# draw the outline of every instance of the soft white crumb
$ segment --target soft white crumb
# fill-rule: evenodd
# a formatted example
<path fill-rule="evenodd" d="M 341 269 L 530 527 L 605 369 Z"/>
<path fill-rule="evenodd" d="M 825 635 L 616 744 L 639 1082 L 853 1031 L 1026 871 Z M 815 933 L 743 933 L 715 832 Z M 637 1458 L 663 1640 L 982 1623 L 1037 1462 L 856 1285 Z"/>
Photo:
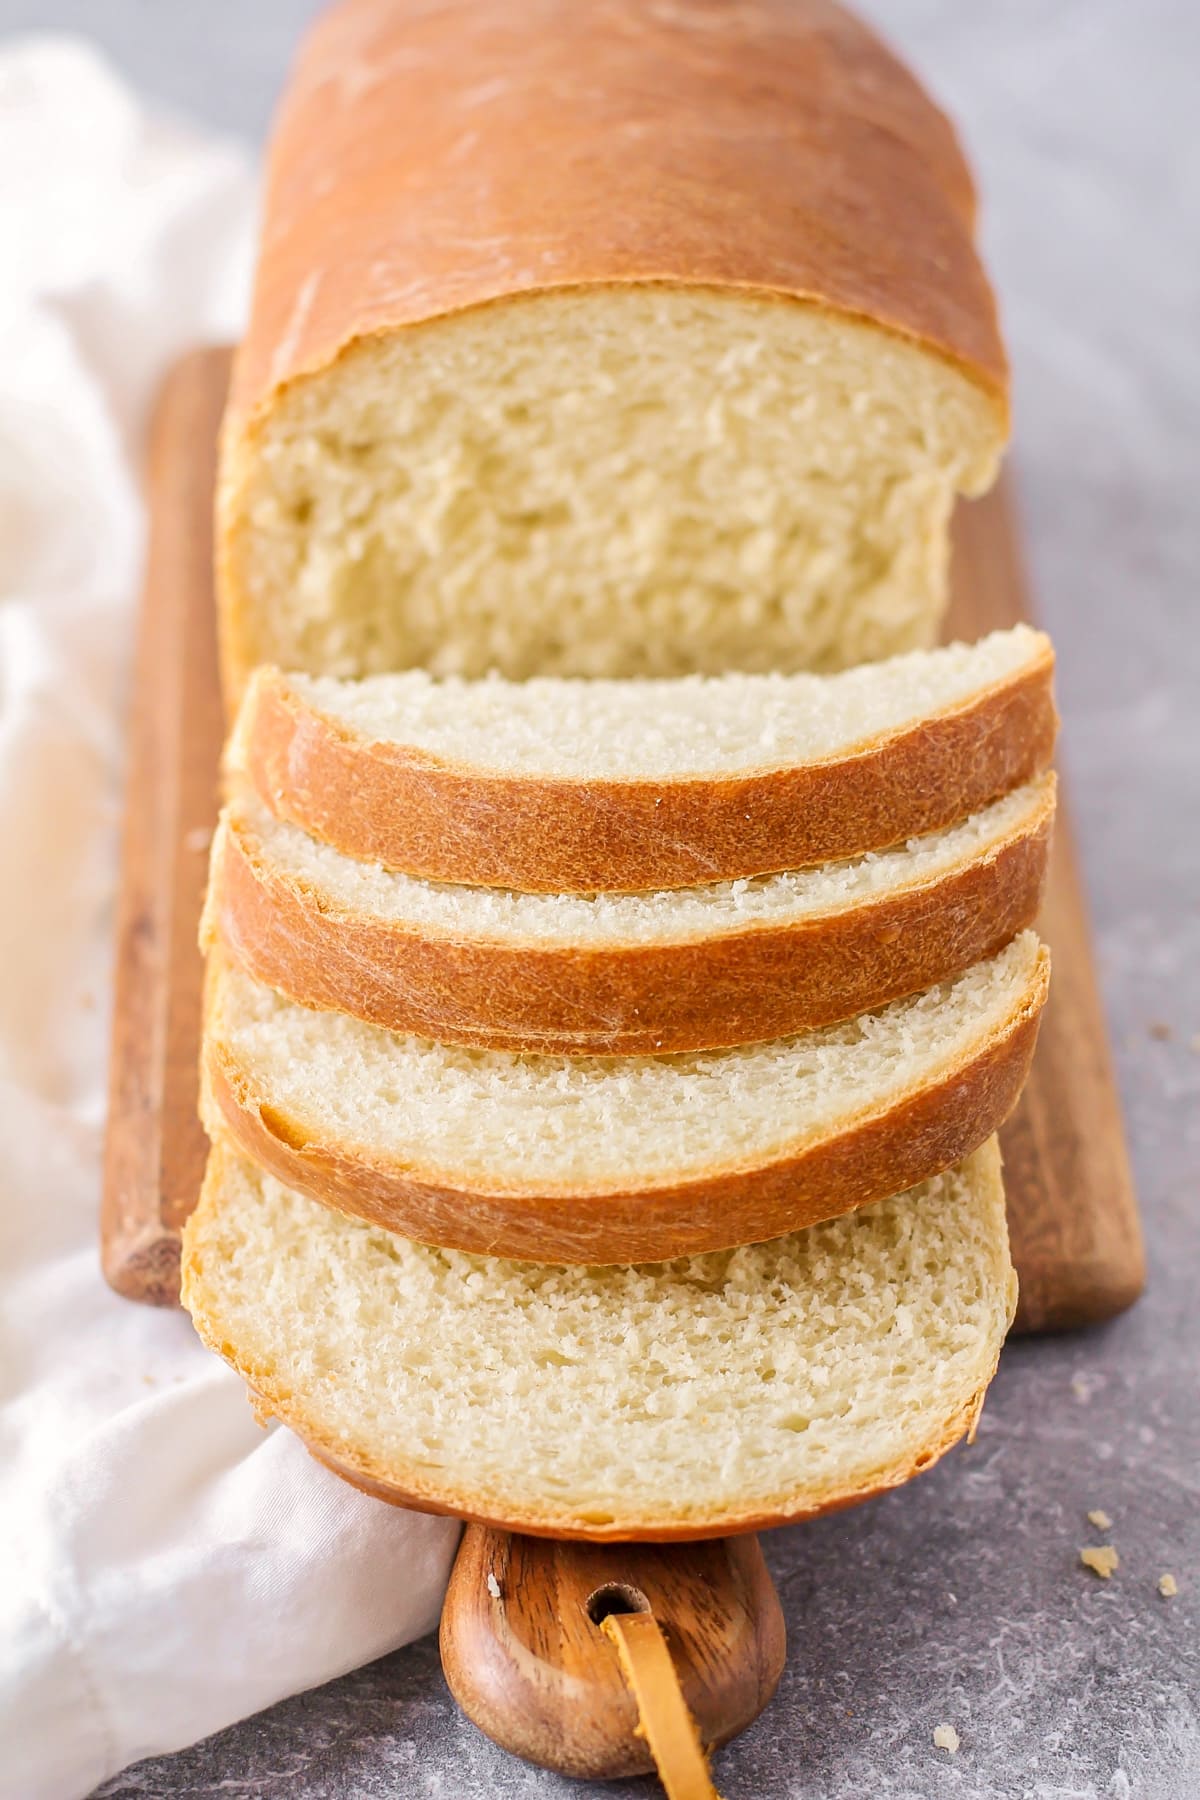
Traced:
<path fill-rule="evenodd" d="M 486 1579 L 486 1583 L 489 1594 L 495 1599 L 501 1598 L 501 1587 L 494 1573 L 489 1570 Z"/>
<path fill-rule="evenodd" d="M 935 1747 L 945 1750 L 951 1755 L 957 1754 L 960 1744 L 960 1738 L 954 1727 L 947 1723 L 941 1723 L 933 1729 L 932 1740 Z"/>
<path fill-rule="evenodd" d="M 1166 1598 L 1174 1597 L 1178 1591 L 1176 1579 L 1171 1573 L 1165 1572 L 1159 1577 L 1157 1585 L 1160 1595 Z"/>
<path fill-rule="evenodd" d="M 1119 1566 L 1119 1557 L 1115 1548 L 1111 1546 L 1082 1547 L 1079 1553 L 1081 1563 L 1102 1579 L 1107 1580 Z"/>
<path fill-rule="evenodd" d="M 1107 1531 L 1112 1528 L 1112 1519 L 1103 1509 L 1096 1509 L 1088 1512 L 1087 1517 L 1090 1523 L 1094 1525 L 1098 1530 Z"/>

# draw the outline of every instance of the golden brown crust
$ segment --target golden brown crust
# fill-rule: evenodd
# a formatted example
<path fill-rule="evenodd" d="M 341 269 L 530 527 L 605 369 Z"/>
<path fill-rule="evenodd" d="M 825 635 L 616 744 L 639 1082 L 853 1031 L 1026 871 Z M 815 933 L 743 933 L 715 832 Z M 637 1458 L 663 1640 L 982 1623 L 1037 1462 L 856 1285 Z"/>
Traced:
<path fill-rule="evenodd" d="M 486 0 L 400 5 L 391 0 L 346 0 L 319 19 L 299 52 L 275 125 L 268 174 L 264 234 L 250 326 L 236 366 L 232 416 L 242 421 L 298 376 L 328 366 L 354 342 L 516 295 L 613 284 L 662 283 L 741 290 L 811 302 L 871 321 L 941 352 L 1006 404 L 1007 370 L 991 293 L 973 242 L 974 189 L 952 127 L 911 75 L 868 28 L 829 0 L 745 0 L 718 23 L 708 6 L 647 7 L 642 0 L 528 0 L 518 8 Z"/>
<path fill-rule="evenodd" d="M 973 1436 L 1005 1335 L 1000 1332 L 979 1385 L 946 1417 L 931 1423 L 929 1440 L 865 1486 L 846 1492 L 799 1495 L 770 1508 L 743 1506 L 691 1519 L 659 1515 L 652 1518 L 616 1517 L 602 1521 L 585 1518 L 551 1497 L 541 1508 L 508 1506 L 485 1493 L 457 1488 L 449 1478 L 419 1467 L 400 1471 L 359 1446 L 333 1440 L 318 1426 L 293 1388 L 228 1341 L 208 1311 L 199 1239 L 208 1214 L 218 1206 L 224 1151 L 215 1147 L 200 1204 L 184 1233 L 183 1298 L 201 1338 L 239 1372 L 261 1409 L 293 1429 L 316 1459 L 362 1492 L 389 1503 L 431 1513 L 447 1515 L 535 1535 L 602 1541 L 679 1541 L 761 1530 L 843 1509 L 898 1486 L 934 1465 L 960 1439 Z M 995 1247 L 997 1281 L 1004 1283 L 1008 1325 L 1015 1311 L 1016 1287 L 1001 1229 Z"/>
<path fill-rule="evenodd" d="M 936 879 L 832 913 L 672 943 L 550 946 L 447 935 L 340 909 L 301 879 L 271 868 L 250 828 L 227 814 L 213 859 L 208 930 L 257 979 L 307 1006 L 343 1011 L 389 1029 L 472 1046 L 559 1054 L 625 1055 L 716 1048 L 785 1036 L 851 1017 L 935 984 L 994 954 L 1037 916 L 1055 808 L 1052 778 L 1028 818 L 996 847 Z"/>
<path fill-rule="evenodd" d="M 974 1057 L 886 1110 L 850 1119 L 835 1135 L 790 1149 L 764 1165 L 731 1167 L 673 1184 L 614 1190 L 483 1188 L 369 1153 L 350 1142 L 320 1141 L 312 1126 L 272 1109 L 221 1040 L 210 984 L 203 1062 L 206 1119 L 211 1133 L 227 1134 L 251 1162 L 324 1205 L 426 1244 L 529 1261 L 586 1264 L 651 1262 L 766 1240 L 844 1213 L 917 1184 L 960 1161 L 1000 1127 L 1015 1105 L 1028 1072 L 1049 980 L 1049 956 L 1043 949 L 1029 984 L 1005 1022 Z"/>
<path fill-rule="evenodd" d="M 1029 664 L 962 703 L 830 761 L 753 771 L 736 776 L 653 781 L 503 775 L 450 762 L 400 744 L 364 738 L 307 704 L 279 671 L 261 670 L 248 694 L 238 737 L 245 773 L 270 810 L 344 852 L 432 881 L 546 892 L 647 891 L 752 876 L 857 856 L 951 825 L 1040 774 L 1051 761 L 1057 727 L 1051 646 L 1044 639 Z"/>

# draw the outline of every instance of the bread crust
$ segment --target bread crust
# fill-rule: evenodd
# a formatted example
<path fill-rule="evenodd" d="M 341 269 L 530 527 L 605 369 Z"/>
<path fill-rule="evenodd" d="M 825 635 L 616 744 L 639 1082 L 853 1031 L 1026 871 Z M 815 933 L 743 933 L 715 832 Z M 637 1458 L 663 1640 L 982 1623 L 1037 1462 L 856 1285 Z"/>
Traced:
<path fill-rule="evenodd" d="M 991 291 L 974 243 L 974 188 L 951 124 L 869 28 L 827 0 L 743 0 L 718 27 L 711 7 L 647 7 L 642 0 L 452 0 L 408 6 L 389 0 L 347 0 L 318 20 L 302 46 L 276 119 L 269 161 L 262 243 L 249 328 L 238 355 L 224 441 L 219 542 L 223 653 L 227 693 L 235 697 L 255 657 L 244 638 L 238 558 L 239 498 L 254 460 L 256 433 L 280 391 L 382 337 L 464 312 L 558 290 L 661 285 L 722 291 L 767 304 L 803 304 L 868 323 L 943 357 L 990 397 L 1000 438 L 1008 431 L 1008 372 Z"/>
<path fill-rule="evenodd" d="M 236 741 L 245 774 L 270 810 L 344 852 L 428 880 L 541 892 L 641 891 L 686 887 L 846 859 L 949 826 L 1045 771 L 1052 757 L 1058 722 L 1053 690 L 1054 655 L 1049 640 L 1041 637 L 1029 662 L 1009 677 L 979 690 L 962 703 L 828 761 L 691 779 L 627 780 L 509 775 L 456 763 L 403 744 L 365 738 L 307 703 L 279 670 L 260 669 L 248 691 Z"/>
<path fill-rule="evenodd" d="M 905 67 L 863 23 L 828 0 L 745 0 L 718 30 L 708 8 L 648 8 L 638 0 L 530 0 L 518 9 L 486 0 L 397 5 L 392 0 L 346 0 L 320 17 L 302 44 L 275 121 L 268 170 L 264 234 L 250 326 L 237 361 L 231 411 L 235 423 L 263 407 L 283 385 L 330 362 L 362 339 L 521 294 L 639 282 L 721 288 L 813 301 L 930 346 L 1006 404 L 1007 370 L 992 295 L 973 244 L 974 186 L 952 126 Z M 480 192 L 486 193 L 486 230 L 480 228 Z"/>
<path fill-rule="evenodd" d="M 255 978 L 305 1006 L 342 1011 L 385 1028 L 476 1047 L 574 1055 L 627 1055 L 718 1048 L 781 1037 L 856 1016 L 939 982 L 994 954 L 1037 917 L 1054 816 L 1054 781 L 1049 777 L 1031 811 L 1006 837 L 936 878 L 823 914 L 672 942 L 544 944 L 441 932 L 346 910 L 302 878 L 271 866 L 250 825 L 228 810 L 214 850 L 204 947 L 218 943 Z"/>
<path fill-rule="evenodd" d="M 959 1162 L 999 1128 L 1016 1104 L 1029 1069 L 1049 980 L 1049 953 L 1042 947 L 1028 983 L 1007 1017 L 971 1057 L 880 1113 L 864 1109 L 830 1136 L 805 1144 L 802 1139 L 767 1162 L 718 1168 L 691 1179 L 630 1188 L 561 1187 L 557 1191 L 479 1184 L 466 1177 L 368 1153 L 363 1146 L 320 1135 L 312 1122 L 285 1115 L 270 1105 L 222 1040 L 216 1015 L 215 982 L 209 979 L 202 1064 L 203 1112 L 211 1136 L 227 1136 L 251 1162 L 325 1206 L 427 1244 L 527 1261 L 581 1264 L 652 1262 L 766 1240 L 842 1214 L 917 1184 Z"/>
<path fill-rule="evenodd" d="M 209 1212 L 217 1207 L 224 1150 L 215 1146 L 197 1213 L 185 1228 L 182 1267 L 183 1300 L 203 1341 L 233 1366 L 247 1384 L 257 1409 L 276 1417 L 298 1434 L 313 1457 L 360 1491 L 390 1504 L 531 1534 L 591 1541 L 682 1541 L 757 1531 L 845 1509 L 896 1487 L 929 1468 L 965 1436 L 972 1438 L 1016 1307 L 1017 1281 L 1010 1263 L 1004 1226 L 998 1149 L 990 1145 L 982 1173 L 996 1203 L 999 1227 L 994 1235 L 995 1280 L 1004 1300 L 1004 1313 L 985 1352 L 979 1381 L 943 1418 L 931 1421 L 928 1439 L 868 1483 L 848 1489 L 780 1496 L 776 1503 L 735 1506 L 682 1520 L 664 1512 L 642 1517 L 627 1514 L 602 1521 L 585 1518 L 554 1500 L 539 1507 L 507 1505 L 500 1497 L 433 1478 L 427 1469 L 391 1467 L 361 1446 L 331 1439 L 288 1383 L 231 1343 L 207 1309 L 200 1235 Z"/>

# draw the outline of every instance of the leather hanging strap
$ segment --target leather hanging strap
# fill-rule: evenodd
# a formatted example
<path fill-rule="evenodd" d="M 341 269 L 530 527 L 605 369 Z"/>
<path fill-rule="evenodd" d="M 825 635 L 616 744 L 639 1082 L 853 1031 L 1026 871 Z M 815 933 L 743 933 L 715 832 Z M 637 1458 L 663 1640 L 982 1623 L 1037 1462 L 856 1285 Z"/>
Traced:
<path fill-rule="evenodd" d="M 648 1744 L 668 1800 L 721 1800 L 713 1784 L 694 1720 L 687 1707 L 667 1643 L 657 1621 L 651 1612 L 608 1614 L 601 1627 L 617 1648 L 622 1672 L 639 1709 L 639 1730 Z"/>

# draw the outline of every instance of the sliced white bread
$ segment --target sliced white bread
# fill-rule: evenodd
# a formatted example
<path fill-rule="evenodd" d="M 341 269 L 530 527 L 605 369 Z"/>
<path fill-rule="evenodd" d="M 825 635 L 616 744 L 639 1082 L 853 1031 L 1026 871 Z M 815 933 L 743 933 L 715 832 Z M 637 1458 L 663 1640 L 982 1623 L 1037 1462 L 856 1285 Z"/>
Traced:
<path fill-rule="evenodd" d="M 898 1484 L 930 1465 L 975 1424 L 1016 1304 L 997 1148 L 993 1138 L 957 1169 L 856 1213 L 764 1244 L 654 1265 L 562 1269 L 432 1248 L 323 1209 L 219 1146 L 213 1151 L 199 1207 L 185 1229 L 182 1293 L 201 1337 L 232 1364 L 258 1398 L 338 1473 L 381 1498 L 536 1533 L 602 1539 L 704 1536 L 759 1528 L 847 1505 Z"/>
<path fill-rule="evenodd" d="M 1037 916 L 1052 827 L 1055 777 L 1048 775 L 1011 793 L 967 821 L 888 851 L 813 869 L 649 894 L 549 895 L 430 883 L 345 856 L 275 816 L 248 790 L 226 808 L 215 842 L 203 944 L 222 944 L 254 977 L 307 1006 L 340 1010 L 387 1028 L 458 1044 L 574 1055 L 623 1055 L 705 1049 L 783 1036 L 854 1016 L 944 980 L 997 951 Z"/>
<path fill-rule="evenodd" d="M 345 852 L 427 879 L 553 893 L 672 888 L 799 868 L 886 847 L 960 820 L 1046 769 L 1056 732 L 1052 649 L 1045 635 L 1019 625 L 970 645 L 951 645 L 832 675 L 739 675 L 671 681 L 439 680 L 419 670 L 351 682 L 259 669 L 247 691 L 229 758 L 276 814 Z"/>
<path fill-rule="evenodd" d="M 761 1240 L 849 1210 L 935 1174 L 971 1151 L 1007 1118 L 1024 1082 L 1048 981 L 1048 955 L 1028 931 L 998 954 L 946 983 L 868 1015 L 802 1035 L 736 1049 L 642 1058 L 566 1058 L 445 1046 L 290 1002 L 218 957 L 211 960 L 204 1057 L 205 1120 L 278 1178 L 328 1204 L 425 1242 L 539 1261 L 598 1263 L 656 1260 Z"/>

